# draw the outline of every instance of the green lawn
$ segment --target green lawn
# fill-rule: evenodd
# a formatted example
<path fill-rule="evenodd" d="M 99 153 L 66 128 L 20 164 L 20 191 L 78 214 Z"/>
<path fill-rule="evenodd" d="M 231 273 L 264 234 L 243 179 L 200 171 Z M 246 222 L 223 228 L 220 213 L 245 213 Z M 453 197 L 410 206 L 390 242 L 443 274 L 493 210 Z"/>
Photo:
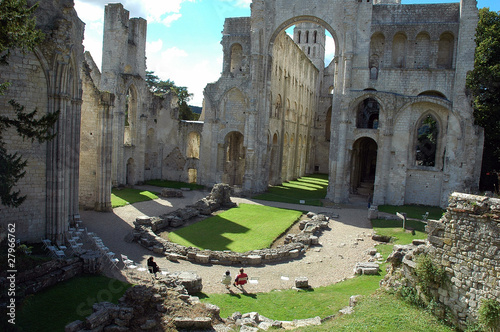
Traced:
<path fill-rule="evenodd" d="M 402 220 L 389 220 L 375 219 L 371 220 L 372 226 L 375 232 L 380 235 L 383 235 L 392 237 L 394 244 L 407 244 L 411 243 L 415 239 L 427 239 L 427 233 L 425 233 L 425 224 L 419 221 L 411 220 L 407 220 L 405 225 L 406 229 L 405 231 L 402 227 Z M 408 230 L 409 228 L 415 230 L 415 235 L 413 235 L 411 231 Z"/>
<path fill-rule="evenodd" d="M 301 211 L 289 210 L 250 204 L 240 204 L 238 208 L 233 208 L 222 213 L 194 224 L 169 233 L 169 240 L 176 243 L 186 246 L 192 246 L 202 249 L 221 250 L 230 250 L 234 252 L 245 252 L 250 250 L 261 249 L 269 247 L 276 238 L 287 230 L 294 222 L 298 220 L 302 213 Z"/>
<path fill-rule="evenodd" d="M 374 294 L 362 298 L 355 308 L 354 313 L 350 315 L 345 315 L 333 320 L 325 322 L 320 326 L 313 326 L 300 329 L 296 331 L 308 332 L 315 331 L 331 331 L 346 332 L 356 331 L 389 332 L 393 331 L 402 332 L 453 332 L 455 330 L 445 325 L 429 313 L 400 299 L 396 296 L 383 292 L 377 292 Z"/>
<path fill-rule="evenodd" d="M 422 215 L 429 211 L 429 219 L 433 219 L 437 220 L 441 218 L 441 217 L 445 211 L 442 208 L 434 206 L 414 205 L 405 205 L 399 206 L 385 205 L 381 205 L 377 207 L 379 211 L 394 214 L 396 214 L 396 212 L 405 213 L 407 214 L 407 218 L 422 219 Z"/>
<path fill-rule="evenodd" d="M 237 311 L 244 313 L 256 311 L 260 314 L 271 319 L 282 320 L 286 320 L 303 319 L 318 316 L 322 318 L 332 315 L 342 308 L 348 305 L 350 296 L 358 294 L 363 295 L 367 295 L 372 294 L 376 290 L 383 275 L 368 276 L 364 275 L 355 278 L 349 279 L 343 282 L 324 287 L 307 290 L 298 291 L 294 290 L 278 290 L 267 293 L 261 293 L 247 294 L 241 293 L 209 294 L 198 294 L 202 302 L 214 304 L 221 308 L 220 317 L 227 317 Z"/>
<path fill-rule="evenodd" d="M 106 301 L 118 304 L 118 300 L 131 285 L 120 281 L 102 276 L 90 275 L 86 275 L 73 278 L 34 295 L 27 296 L 20 307 L 19 305 L 16 320 L 16 324 L 20 331 L 35 331 L 42 332 L 63 331 L 65 325 L 76 320 L 82 320 L 92 313 L 92 305 L 97 302 Z"/>
<path fill-rule="evenodd" d="M 175 181 L 163 180 L 155 179 L 157 180 L 149 180 L 145 182 L 145 184 L 154 186 L 172 188 L 178 189 L 185 188 L 189 188 L 192 190 L 200 190 L 205 188 L 204 186 L 196 184 L 197 183 L 188 183 Z"/>
<path fill-rule="evenodd" d="M 305 176 L 293 181 L 289 181 L 277 186 L 270 187 L 267 192 L 253 197 L 255 199 L 289 203 L 299 204 L 301 200 L 305 200 L 305 205 L 322 206 L 321 200 L 325 198 L 328 184 L 328 174 L 312 174 L 314 175 Z"/>
<path fill-rule="evenodd" d="M 129 188 L 117 189 L 119 188 L 113 188 L 111 198 L 112 208 L 114 208 L 126 205 L 149 200 L 157 199 L 159 193 Z"/>

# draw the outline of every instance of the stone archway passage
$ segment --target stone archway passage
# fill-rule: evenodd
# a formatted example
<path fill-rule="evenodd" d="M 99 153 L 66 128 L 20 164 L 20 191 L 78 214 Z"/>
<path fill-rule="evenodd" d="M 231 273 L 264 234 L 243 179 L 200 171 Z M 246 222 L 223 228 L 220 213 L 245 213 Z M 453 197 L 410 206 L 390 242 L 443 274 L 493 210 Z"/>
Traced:
<path fill-rule="evenodd" d="M 364 137 L 357 140 L 353 145 L 351 185 L 351 193 L 368 196 L 373 194 L 376 171 L 377 149 L 378 149 L 377 144 L 372 138 Z"/>
<path fill-rule="evenodd" d="M 245 149 L 243 145 L 244 136 L 238 132 L 231 132 L 226 136 L 225 143 L 225 159 L 224 172 L 225 182 L 232 186 L 236 185 L 237 186 L 242 185 L 245 168 Z"/>

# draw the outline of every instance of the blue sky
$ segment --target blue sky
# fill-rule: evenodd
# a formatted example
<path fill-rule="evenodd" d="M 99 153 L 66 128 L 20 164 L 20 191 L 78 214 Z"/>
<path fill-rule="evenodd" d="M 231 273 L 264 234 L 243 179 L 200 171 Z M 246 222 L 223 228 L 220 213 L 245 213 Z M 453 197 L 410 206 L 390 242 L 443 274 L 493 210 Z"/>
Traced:
<path fill-rule="evenodd" d="M 204 87 L 209 83 L 214 82 L 219 78 L 222 70 L 222 50 L 221 41 L 224 19 L 228 17 L 237 17 L 250 16 L 250 0 L 122 0 L 121 2 L 130 13 L 130 17 L 142 17 L 148 21 L 148 33 L 146 50 L 147 56 L 147 70 L 153 71 L 163 80 L 171 79 L 179 86 L 186 86 L 189 92 L 195 94 L 189 104 L 198 106 L 202 105 Z M 101 0 L 75 0 L 75 7 L 80 18 L 86 23 L 84 44 L 86 50 L 90 51 L 96 63 L 100 67 L 102 55 L 102 39 L 104 6 L 111 1 Z M 500 11 L 500 0 L 478 0 L 478 8 L 490 7 L 490 10 Z M 402 0 L 402 4 L 431 3 L 442 3 L 459 2 L 459 0 Z M 327 53 L 332 49 L 327 44 Z"/>

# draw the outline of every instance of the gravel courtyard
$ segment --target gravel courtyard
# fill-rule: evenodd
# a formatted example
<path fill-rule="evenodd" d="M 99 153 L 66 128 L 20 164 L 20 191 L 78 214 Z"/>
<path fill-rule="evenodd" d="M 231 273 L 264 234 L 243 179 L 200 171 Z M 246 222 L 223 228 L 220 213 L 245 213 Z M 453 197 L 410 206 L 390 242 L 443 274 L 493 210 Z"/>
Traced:
<path fill-rule="evenodd" d="M 354 276 L 353 270 L 356 263 L 368 261 L 367 249 L 373 248 L 376 242 L 371 239 L 372 231 L 370 222 L 367 218 L 367 209 L 365 204 L 337 206 L 333 208 L 308 206 L 255 200 L 233 197 L 233 202 L 266 205 L 283 208 L 297 209 L 339 216 L 330 220 L 330 229 L 323 232 L 319 239 L 320 245 L 309 248 L 301 258 L 282 263 L 271 264 L 253 267 L 244 267 L 252 282 L 245 286 L 245 290 L 250 293 L 268 292 L 274 289 L 289 289 L 295 285 L 294 281 L 296 277 L 307 277 L 311 287 L 326 286 Z M 234 279 L 241 266 L 200 265 L 185 261 L 171 262 L 161 255 L 153 253 L 136 243 L 127 243 L 124 238 L 133 230 L 133 221 L 139 216 L 157 216 L 191 204 L 208 195 L 208 191 L 186 191 L 183 198 L 157 199 L 113 209 L 113 212 L 103 213 L 92 211 L 80 211 L 84 227 L 100 236 L 107 247 L 119 257 L 120 253 L 126 255 L 139 265 L 146 266 L 147 257 L 153 256 L 162 270 L 195 272 L 203 278 L 203 293 L 219 293 L 228 292 L 220 282 L 222 275 L 229 269 Z M 108 275 L 124 280 L 123 270 L 106 270 Z M 139 189 L 159 191 L 158 189 L 144 186 Z M 237 288 L 231 287 L 233 292 L 241 292 Z M 119 268 L 124 265 L 120 261 Z"/>

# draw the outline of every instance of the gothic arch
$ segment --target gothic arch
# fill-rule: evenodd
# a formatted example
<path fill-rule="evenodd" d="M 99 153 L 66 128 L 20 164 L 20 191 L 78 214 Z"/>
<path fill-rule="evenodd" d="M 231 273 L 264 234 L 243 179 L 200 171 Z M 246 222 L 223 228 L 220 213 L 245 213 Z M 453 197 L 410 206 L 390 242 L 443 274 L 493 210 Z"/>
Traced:
<path fill-rule="evenodd" d="M 338 56 L 340 53 L 340 47 L 339 49 L 340 42 L 339 38 L 336 32 L 329 23 L 320 18 L 316 16 L 304 15 L 299 15 L 286 20 L 277 26 L 273 33 L 270 37 L 269 41 L 269 45 L 270 55 L 272 52 L 273 44 L 280 32 L 296 24 L 304 22 L 311 22 L 319 25 L 325 28 L 331 35 L 334 41 L 335 47 L 335 56 Z"/>
<path fill-rule="evenodd" d="M 364 136 L 357 139 L 353 144 L 351 154 L 350 190 L 350 194 L 356 194 L 366 196 L 372 195 L 374 190 L 374 185 L 376 173 L 378 146 L 376 141 L 369 137 Z"/>
<path fill-rule="evenodd" d="M 244 135 L 237 131 L 233 131 L 228 133 L 225 137 L 224 142 L 224 167 L 223 182 L 224 182 L 232 186 L 241 186 L 243 183 L 243 179 L 245 171 L 245 152 L 246 150 L 243 144 L 244 142 Z"/>
<path fill-rule="evenodd" d="M 440 117 L 434 112 L 431 110 L 426 110 L 416 122 L 414 126 L 414 131 L 412 143 L 414 147 L 414 152 L 412 155 L 415 166 L 426 167 L 430 167 L 434 168 L 442 164 L 437 161 L 441 157 L 440 149 L 442 145 L 443 138 L 442 125 L 440 121 Z"/>
<path fill-rule="evenodd" d="M 124 130 L 123 145 L 133 145 L 137 122 L 138 99 L 138 95 L 136 87 L 132 84 L 128 87 L 127 91 L 125 103 L 124 118 Z"/>

